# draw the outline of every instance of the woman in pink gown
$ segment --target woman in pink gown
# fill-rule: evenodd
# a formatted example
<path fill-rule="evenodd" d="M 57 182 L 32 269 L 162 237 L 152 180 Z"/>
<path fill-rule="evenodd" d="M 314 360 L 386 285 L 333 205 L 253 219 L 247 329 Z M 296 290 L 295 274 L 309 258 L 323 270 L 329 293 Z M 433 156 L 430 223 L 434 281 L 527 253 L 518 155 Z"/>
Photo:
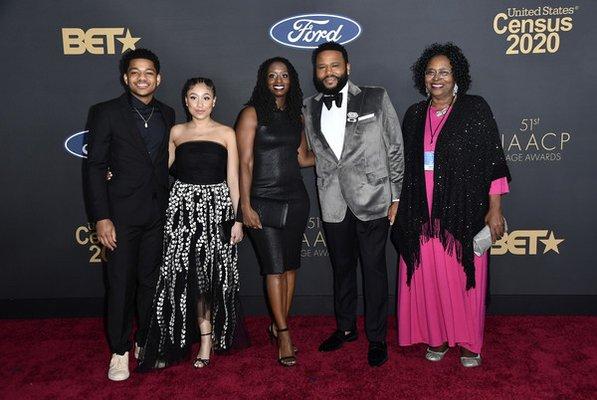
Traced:
<path fill-rule="evenodd" d="M 501 195 L 507 193 L 510 176 L 501 145 L 496 125 L 488 105 L 480 96 L 465 95 L 470 83 L 468 63 L 457 46 L 449 44 L 435 44 L 427 48 L 412 68 L 415 85 L 428 99 L 410 107 L 404 118 L 403 129 L 405 144 L 405 174 L 397 221 L 392 236 L 400 252 L 398 283 L 398 322 L 399 344 L 405 346 L 420 343 L 427 343 L 426 359 L 439 362 L 451 346 L 459 346 L 461 350 L 461 364 L 467 368 L 481 365 L 485 310 L 488 252 L 480 256 L 473 255 L 472 238 L 487 224 L 490 228 L 493 242 L 504 234 L 504 221 L 501 208 Z"/>

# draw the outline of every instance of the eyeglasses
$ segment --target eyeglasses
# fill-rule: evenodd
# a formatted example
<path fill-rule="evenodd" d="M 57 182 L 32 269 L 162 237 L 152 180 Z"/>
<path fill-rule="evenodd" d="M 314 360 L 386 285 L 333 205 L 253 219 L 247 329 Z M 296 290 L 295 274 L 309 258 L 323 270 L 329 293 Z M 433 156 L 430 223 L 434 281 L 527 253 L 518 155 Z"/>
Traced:
<path fill-rule="evenodd" d="M 445 78 L 451 75 L 453 71 L 447 70 L 443 70 L 445 69 L 439 70 L 429 69 L 425 71 L 425 77 L 430 78 L 436 78 L 434 77 L 438 76 L 441 78 Z"/>

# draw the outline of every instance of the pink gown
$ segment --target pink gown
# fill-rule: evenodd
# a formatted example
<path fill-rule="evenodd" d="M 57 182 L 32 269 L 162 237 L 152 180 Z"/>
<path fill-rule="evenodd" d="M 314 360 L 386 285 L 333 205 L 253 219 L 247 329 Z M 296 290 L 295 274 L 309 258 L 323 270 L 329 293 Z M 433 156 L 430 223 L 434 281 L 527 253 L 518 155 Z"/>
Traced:
<path fill-rule="evenodd" d="M 475 353 L 480 353 L 483 342 L 488 256 L 487 252 L 480 257 L 474 256 L 476 287 L 466 290 L 466 276 L 463 268 L 454 255 L 447 254 L 439 239 L 433 238 L 421 245 L 421 258 L 420 266 L 414 270 L 410 286 L 406 285 L 406 265 L 403 259 L 399 259 L 398 298 L 398 323 L 399 345 L 404 346 L 420 343 L 425 343 L 430 346 L 440 346 L 446 342 L 451 346 L 459 345 Z M 424 151 L 434 151 L 438 136 L 451 108 L 444 118 L 436 116 L 434 108 L 427 119 L 424 136 Z M 434 172 L 426 170 L 425 175 L 427 202 L 431 214 L 434 180 Z M 505 194 L 510 190 L 505 176 L 492 182 L 489 194 Z M 432 132 L 429 124 L 430 120 L 435 134 L 432 142 Z"/>

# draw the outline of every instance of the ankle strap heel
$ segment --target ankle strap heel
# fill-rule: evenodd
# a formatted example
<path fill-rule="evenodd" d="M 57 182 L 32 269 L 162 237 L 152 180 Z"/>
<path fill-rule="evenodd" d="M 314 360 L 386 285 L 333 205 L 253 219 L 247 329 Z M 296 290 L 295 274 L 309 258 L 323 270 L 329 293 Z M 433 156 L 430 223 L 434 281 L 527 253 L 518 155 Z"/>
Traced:
<path fill-rule="evenodd" d="M 207 367 L 210 365 L 210 359 L 208 358 L 200 358 L 199 355 L 196 358 L 193 363 L 193 367 L 197 369 Z M 209 333 L 200 334 L 201 337 L 206 336 L 211 336 L 213 332 L 207 332 Z M 213 354 L 214 350 L 212 346 L 209 354 Z"/>

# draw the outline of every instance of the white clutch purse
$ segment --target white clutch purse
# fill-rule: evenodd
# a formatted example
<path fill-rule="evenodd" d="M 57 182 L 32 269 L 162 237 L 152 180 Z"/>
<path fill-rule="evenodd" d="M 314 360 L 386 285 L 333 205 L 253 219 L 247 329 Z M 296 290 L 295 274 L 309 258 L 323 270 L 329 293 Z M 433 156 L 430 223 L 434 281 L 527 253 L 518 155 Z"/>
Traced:
<path fill-rule="evenodd" d="M 482 230 L 477 233 L 473 239 L 473 249 L 476 256 L 480 256 L 490 249 L 492 245 L 491 238 L 491 234 L 489 226 L 486 225 Z M 508 228 L 506 220 L 504 218 L 504 223 L 505 231 L 506 233 Z"/>

